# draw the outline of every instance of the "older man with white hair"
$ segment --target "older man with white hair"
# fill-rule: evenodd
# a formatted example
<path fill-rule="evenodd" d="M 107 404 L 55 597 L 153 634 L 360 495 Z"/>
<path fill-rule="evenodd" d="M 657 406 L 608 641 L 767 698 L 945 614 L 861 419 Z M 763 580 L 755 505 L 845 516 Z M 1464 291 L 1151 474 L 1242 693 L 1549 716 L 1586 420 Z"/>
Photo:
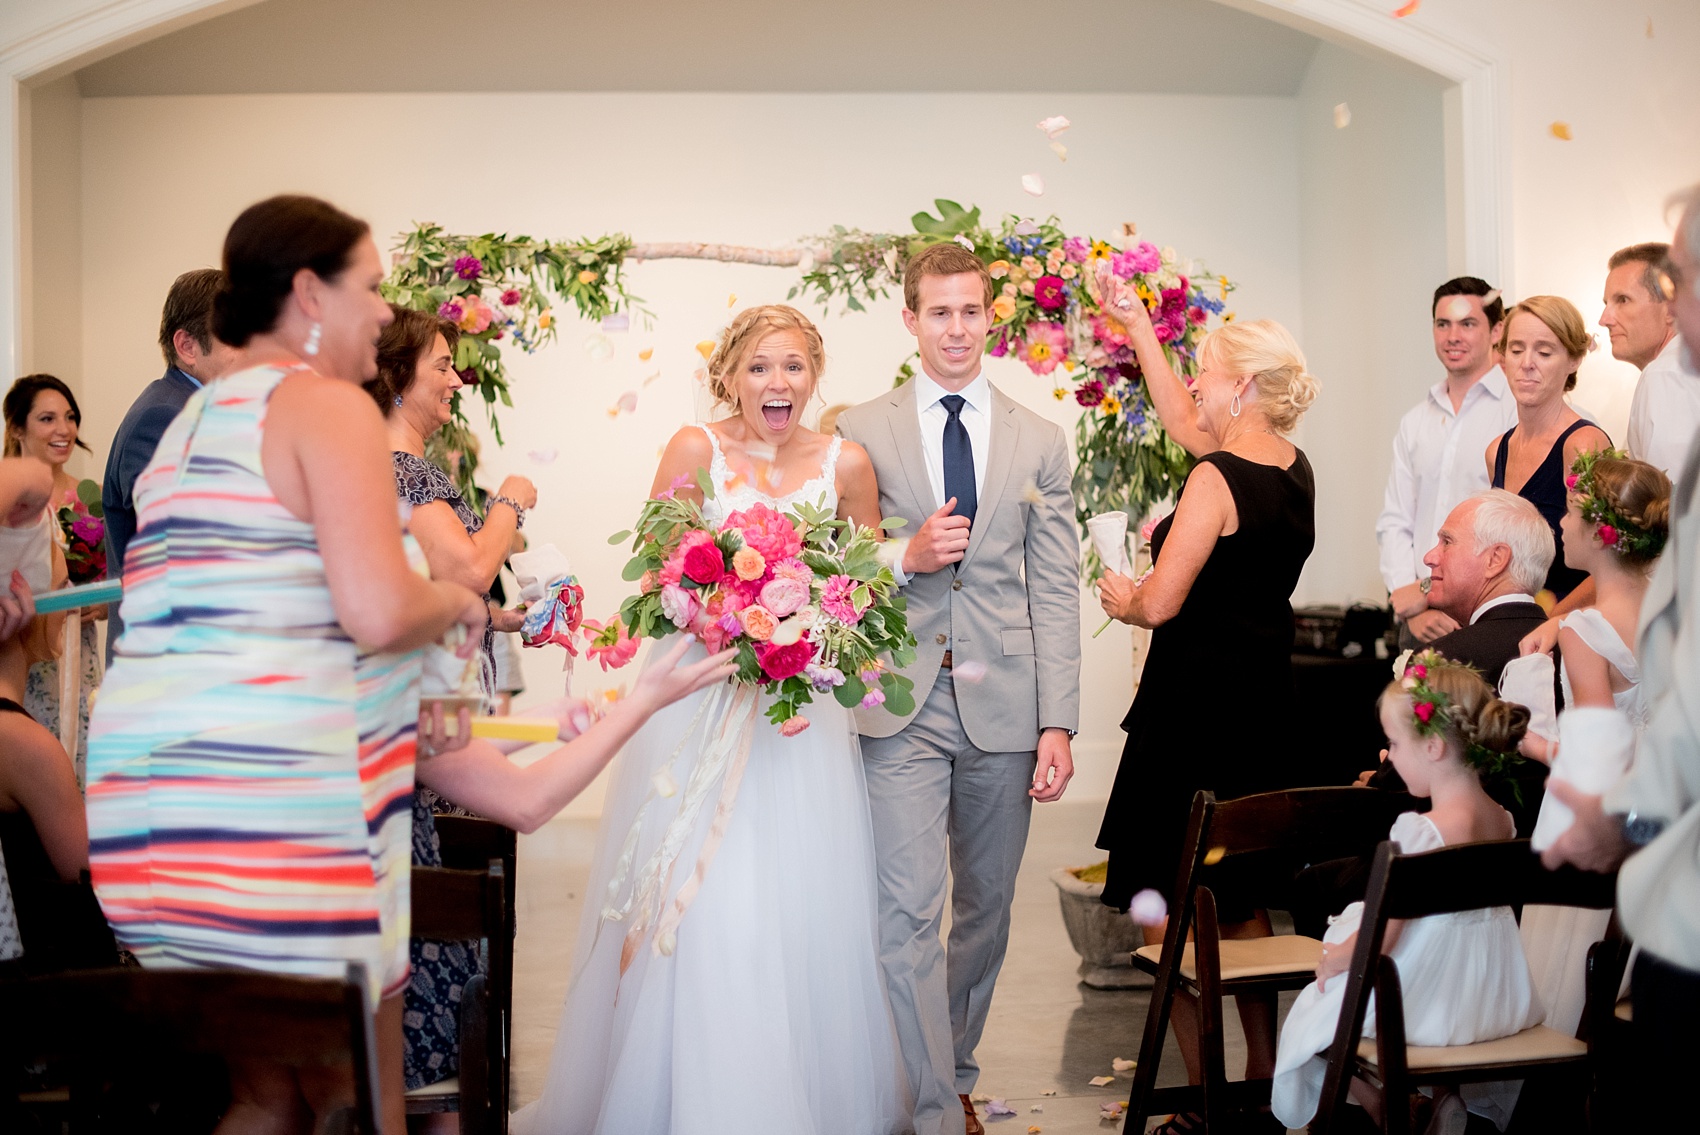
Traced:
<path fill-rule="evenodd" d="M 1643 948 L 1635 964 L 1632 987 L 1635 1083 L 1627 1101 L 1645 1128 L 1657 1129 L 1688 1110 L 1692 1072 L 1700 1060 L 1700 930 L 1700 511 L 1696 507 L 1696 483 L 1700 476 L 1700 446 L 1690 446 L 1675 487 L 1670 537 L 1643 602 L 1637 648 L 1650 717 L 1630 772 L 1602 798 L 1578 793 L 1561 780 L 1553 781 L 1553 794 L 1576 812 L 1576 821 L 1543 855 L 1549 867 L 1565 862 L 1602 872 L 1620 867 L 1617 902 L 1624 929 Z M 1700 358 L 1700 184 L 1675 195 L 1669 204 L 1682 213 L 1664 270 L 1675 317 L 1691 366 Z"/>

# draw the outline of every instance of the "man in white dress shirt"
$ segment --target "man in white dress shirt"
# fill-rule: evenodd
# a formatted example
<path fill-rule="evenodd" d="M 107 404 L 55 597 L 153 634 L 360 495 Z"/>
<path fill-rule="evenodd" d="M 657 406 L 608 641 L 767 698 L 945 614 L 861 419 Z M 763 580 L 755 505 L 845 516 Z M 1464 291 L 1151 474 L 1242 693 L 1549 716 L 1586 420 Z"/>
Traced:
<path fill-rule="evenodd" d="M 1700 375 L 1685 367 L 1671 303 L 1663 292 L 1661 267 L 1670 250 L 1663 242 L 1648 242 L 1621 249 L 1610 258 L 1600 324 L 1609 331 L 1613 357 L 1633 364 L 1642 372 L 1632 401 L 1627 440 L 1630 455 L 1658 467 L 1674 479 L 1679 475 L 1690 444 L 1700 429 Z"/>
<path fill-rule="evenodd" d="M 857 713 L 872 816 L 880 908 L 880 948 L 906 1080 L 914 1096 L 913 1128 L 917 1135 L 982 1135 L 971 1097 L 979 1070 L 974 1056 L 1006 950 L 1013 894 L 1033 803 L 1059 799 L 1072 773 L 1070 739 L 1078 727 L 1080 656 L 1078 550 L 1067 441 L 1064 432 L 992 387 L 980 369 L 991 318 L 992 282 L 980 258 L 952 242 L 916 254 L 905 271 L 905 325 L 917 338 L 922 365 L 912 381 L 838 416 L 837 431 L 865 447 L 878 477 L 882 517 L 908 520 L 891 554 L 901 570 L 910 628 L 918 640 L 915 663 L 903 671 L 914 683 L 915 707 L 903 716 L 878 708 Z M 952 908 L 948 947 L 939 939 L 946 900 Z"/>
<path fill-rule="evenodd" d="M 1491 486 L 1482 455 L 1490 441 L 1516 423 L 1516 405 L 1492 351 L 1504 309 L 1498 294 L 1482 279 L 1467 276 L 1450 280 L 1435 290 L 1431 312 L 1435 352 L 1447 374 L 1402 419 L 1395 439 L 1392 465 L 1377 531 L 1381 571 L 1407 646 L 1431 642 L 1459 628 L 1455 618 L 1429 606 L 1423 586 L 1429 573 L 1422 558 L 1435 544 L 1440 525 L 1460 502 Z"/>

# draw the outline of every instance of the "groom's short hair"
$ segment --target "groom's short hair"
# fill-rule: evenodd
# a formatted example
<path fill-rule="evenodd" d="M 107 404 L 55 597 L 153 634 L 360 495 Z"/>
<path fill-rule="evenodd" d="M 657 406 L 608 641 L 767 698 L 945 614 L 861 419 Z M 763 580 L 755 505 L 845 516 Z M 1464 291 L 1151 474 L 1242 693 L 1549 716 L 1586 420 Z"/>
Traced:
<path fill-rule="evenodd" d="M 919 283 L 924 276 L 945 276 L 972 273 L 979 275 L 983 286 L 985 306 L 989 309 L 993 303 L 995 288 L 992 278 L 985 264 L 978 255 L 952 240 L 929 246 L 911 259 L 906 266 L 903 280 L 905 304 L 910 311 L 918 313 Z"/>

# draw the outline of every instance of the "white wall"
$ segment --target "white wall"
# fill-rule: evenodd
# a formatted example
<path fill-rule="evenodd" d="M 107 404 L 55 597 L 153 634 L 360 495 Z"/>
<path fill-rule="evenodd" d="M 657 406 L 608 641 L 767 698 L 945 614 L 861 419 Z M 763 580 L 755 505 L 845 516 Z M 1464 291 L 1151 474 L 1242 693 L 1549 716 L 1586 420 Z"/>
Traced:
<path fill-rule="evenodd" d="M 1399 417 L 1439 376 L 1427 315 L 1433 288 L 1455 273 L 1448 270 L 1446 196 L 1441 85 L 1428 77 L 1324 43 L 1316 52 L 1297 99 L 1297 127 L 1302 157 L 1300 180 L 1304 349 L 1323 390 L 1304 422 L 1301 440 L 1317 470 L 1318 541 L 1298 591 L 1305 601 L 1384 600 L 1373 531 L 1391 458 L 1391 442 Z M 1337 127 L 1334 108 L 1345 102 L 1350 124 Z"/>
<path fill-rule="evenodd" d="M 497 229 L 554 238 L 623 230 L 639 238 L 782 246 L 838 223 L 872 229 L 901 227 L 936 195 L 981 205 L 987 212 L 1057 213 L 1072 230 L 1106 234 L 1131 219 L 1150 237 L 1246 282 L 1233 301 L 1241 315 L 1271 315 L 1302 333 L 1297 144 L 1292 100 L 1146 96 L 548 95 L 309 95 L 85 100 L 83 116 L 83 309 L 93 314 L 83 341 L 85 435 L 97 447 L 108 440 L 135 392 L 162 369 L 153 345 L 162 295 L 178 272 L 216 261 L 224 228 L 243 205 L 284 189 L 318 193 L 369 219 L 382 240 L 420 219 L 464 232 Z M 631 268 L 629 283 L 658 316 L 653 332 L 620 336 L 614 361 L 593 363 L 582 348 L 591 328 L 564 318 L 560 344 L 510 362 L 517 408 L 505 415 L 506 450 L 485 449 L 490 482 L 511 471 L 535 478 L 542 497 L 527 534 L 562 546 L 586 581 L 591 611 L 609 613 L 628 589 L 618 578 L 625 554 L 604 539 L 629 524 L 650 483 L 658 450 L 676 427 L 707 409 L 695 388 L 696 342 L 715 335 L 733 307 L 785 299 L 794 271 L 690 262 L 657 262 Z M 1077 793 L 1106 793 L 1122 740 L 1117 724 L 1129 699 L 1130 632 L 1119 625 L 1086 645 Z M 828 401 L 860 401 L 880 393 L 912 347 L 892 298 L 865 314 L 821 319 L 830 359 L 823 392 Z M 991 361 L 993 379 L 1009 394 L 1069 428 L 1078 409 L 1014 361 Z M 1033 123 L 1058 112 L 1074 119 L 1068 163 L 1060 164 Z M 558 654 L 527 652 L 531 692 L 559 689 Z M 632 416 L 609 418 L 615 398 L 658 369 Z M 1041 171 L 1050 188 L 1037 202 L 1019 189 L 1020 176 Z M 606 680 L 580 665 L 578 685 L 595 688 Z M 1219 156 L 1201 171 L 1186 156 L 1202 150 Z M 546 466 L 526 456 L 546 449 L 560 455 Z M 640 364 L 635 352 L 651 345 L 654 360 Z M 192 170 L 181 166 L 185 143 L 195 156 Z M 1087 596 L 1084 626 L 1098 625 Z"/>

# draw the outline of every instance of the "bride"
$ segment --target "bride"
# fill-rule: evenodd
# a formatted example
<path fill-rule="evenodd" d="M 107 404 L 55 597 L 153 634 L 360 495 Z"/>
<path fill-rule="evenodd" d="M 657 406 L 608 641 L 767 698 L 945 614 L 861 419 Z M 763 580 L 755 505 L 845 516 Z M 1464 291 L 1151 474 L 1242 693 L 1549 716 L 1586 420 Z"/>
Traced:
<path fill-rule="evenodd" d="M 718 850 L 665 954 L 646 938 L 620 972 L 627 922 L 606 917 L 629 899 L 635 868 L 653 855 L 685 795 L 667 777 L 670 765 L 683 785 L 704 743 L 695 715 L 707 690 L 656 714 L 626 747 L 614 766 L 573 961 L 574 969 L 543 1095 L 512 1119 L 518 1135 L 693 1135 L 724 1132 L 884 1135 L 904 1122 L 896 1052 L 877 951 L 877 904 L 869 811 L 854 720 L 831 696 L 818 697 L 806 712 L 813 727 L 790 739 L 759 717 L 741 787 Z M 877 526 L 878 494 L 872 464 L 861 446 L 803 428 L 799 420 L 825 366 L 821 337 L 809 319 L 788 306 L 773 305 L 744 310 L 726 329 L 709 363 L 710 391 L 731 416 L 677 432 L 663 454 L 651 493 L 677 492 L 699 500 L 711 525 L 760 501 L 781 510 L 822 501 L 840 517 Z M 715 811 L 701 809 L 663 882 L 667 901 L 687 881 Z M 695 477 L 708 469 L 715 495 L 704 501 Z"/>

